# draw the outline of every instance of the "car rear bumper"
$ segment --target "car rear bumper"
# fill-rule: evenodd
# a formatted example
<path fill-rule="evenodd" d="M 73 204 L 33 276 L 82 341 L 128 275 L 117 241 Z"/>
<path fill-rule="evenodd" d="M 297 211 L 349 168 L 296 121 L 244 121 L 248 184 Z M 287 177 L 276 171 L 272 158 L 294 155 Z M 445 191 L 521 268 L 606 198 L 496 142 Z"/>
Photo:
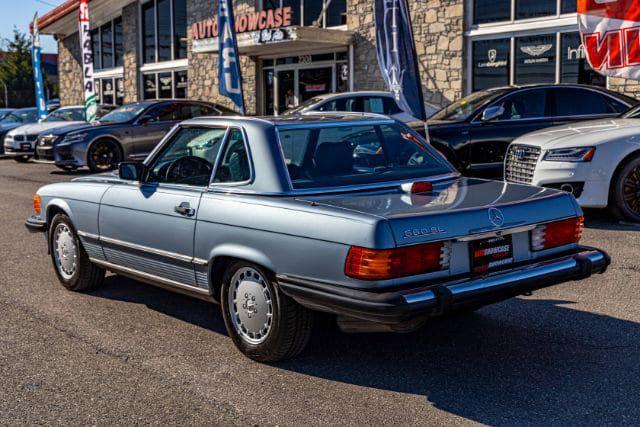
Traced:
<path fill-rule="evenodd" d="M 441 315 L 454 310 L 494 303 L 532 291 L 568 281 L 585 279 L 593 274 L 605 272 L 610 262 L 609 256 L 603 250 L 581 247 L 578 252 L 551 259 L 490 274 L 480 277 L 468 278 L 437 284 L 421 284 L 415 287 L 391 292 L 378 292 L 352 289 L 341 286 L 281 275 L 276 278 L 283 293 L 305 306 L 370 321 L 391 324 L 397 324 L 417 317 Z"/>

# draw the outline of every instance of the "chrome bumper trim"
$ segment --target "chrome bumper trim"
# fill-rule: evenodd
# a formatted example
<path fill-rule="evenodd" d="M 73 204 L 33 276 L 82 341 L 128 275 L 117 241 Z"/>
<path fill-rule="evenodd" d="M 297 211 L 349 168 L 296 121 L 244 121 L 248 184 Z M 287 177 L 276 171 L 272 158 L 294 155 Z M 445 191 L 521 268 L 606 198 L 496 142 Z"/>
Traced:
<path fill-rule="evenodd" d="M 454 297 L 476 292 L 492 289 L 518 282 L 534 280 L 539 278 L 541 279 L 548 275 L 562 273 L 579 267 L 579 262 L 574 255 L 556 260 L 527 266 L 511 271 L 495 273 L 495 275 L 482 278 L 469 280 L 456 284 L 450 284 L 446 287 Z M 438 299 L 436 295 L 432 290 L 427 290 L 420 292 L 403 294 L 404 300 L 409 304 L 422 303 Z M 592 264 L 599 263 L 605 263 L 606 259 L 604 253 L 597 251 L 584 251 L 579 254 L 586 257 Z"/>

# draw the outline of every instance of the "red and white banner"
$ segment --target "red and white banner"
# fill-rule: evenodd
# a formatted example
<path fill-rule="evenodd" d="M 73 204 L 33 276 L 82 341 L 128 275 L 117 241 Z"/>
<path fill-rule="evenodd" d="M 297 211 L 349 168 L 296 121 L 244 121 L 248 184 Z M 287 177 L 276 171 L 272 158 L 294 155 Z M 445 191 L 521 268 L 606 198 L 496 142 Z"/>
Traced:
<path fill-rule="evenodd" d="M 604 75 L 621 77 L 640 80 L 640 0 L 578 0 L 577 8 L 579 25 L 585 52 L 589 62 L 593 69 Z"/>

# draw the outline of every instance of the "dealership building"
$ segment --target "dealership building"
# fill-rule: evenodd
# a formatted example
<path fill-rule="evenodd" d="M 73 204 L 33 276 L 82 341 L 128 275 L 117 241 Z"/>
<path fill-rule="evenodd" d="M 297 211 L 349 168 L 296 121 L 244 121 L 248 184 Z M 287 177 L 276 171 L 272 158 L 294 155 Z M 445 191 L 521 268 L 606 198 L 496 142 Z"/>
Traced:
<path fill-rule="evenodd" d="M 511 84 L 550 83 L 584 83 L 607 87 L 634 96 L 640 89 L 634 82 L 616 78 L 605 78 L 593 72 L 586 62 L 578 31 L 575 0 L 408 0 L 412 21 L 425 99 L 435 105 L 443 105 L 478 90 Z M 234 0 L 234 13 L 247 110 L 253 114 L 277 114 L 314 96 L 329 92 L 384 89 L 376 57 L 373 0 L 289 0 L 288 0 Z M 217 92 L 217 0 L 90 0 L 90 6 L 96 87 L 102 104 L 120 104 L 152 99 L 187 98 L 230 104 Z M 81 51 L 78 39 L 78 0 L 69 0 L 38 19 L 41 33 L 55 35 L 59 49 L 60 97 L 64 105 L 82 103 Z"/>

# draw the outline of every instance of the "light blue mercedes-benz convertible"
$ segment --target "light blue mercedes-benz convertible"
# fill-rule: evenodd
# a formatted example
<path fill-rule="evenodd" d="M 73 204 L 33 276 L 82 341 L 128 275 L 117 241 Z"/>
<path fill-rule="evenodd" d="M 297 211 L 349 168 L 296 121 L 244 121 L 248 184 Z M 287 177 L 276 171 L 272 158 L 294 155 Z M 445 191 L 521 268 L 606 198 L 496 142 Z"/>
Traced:
<path fill-rule="evenodd" d="M 333 312 L 344 331 L 408 331 L 419 328 L 429 317 L 470 310 L 548 286 L 604 272 L 611 260 L 603 251 L 578 245 L 584 224 L 581 211 L 572 195 L 549 189 L 462 177 L 421 137 L 401 123 L 382 116 L 346 114 L 279 118 L 201 118 L 184 122 L 173 129 L 142 164 L 121 163 L 118 174 L 91 176 L 41 187 L 34 198 L 35 214 L 25 223 L 30 230 L 45 232 L 56 275 L 66 288 L 79 292 L 100 286 L 107 270 L 220 304 L 229 335 L 244 354 L 258 361 L 273 361 L 293 357 L 304 348 L 312 329 L 313 311 Z"/>

